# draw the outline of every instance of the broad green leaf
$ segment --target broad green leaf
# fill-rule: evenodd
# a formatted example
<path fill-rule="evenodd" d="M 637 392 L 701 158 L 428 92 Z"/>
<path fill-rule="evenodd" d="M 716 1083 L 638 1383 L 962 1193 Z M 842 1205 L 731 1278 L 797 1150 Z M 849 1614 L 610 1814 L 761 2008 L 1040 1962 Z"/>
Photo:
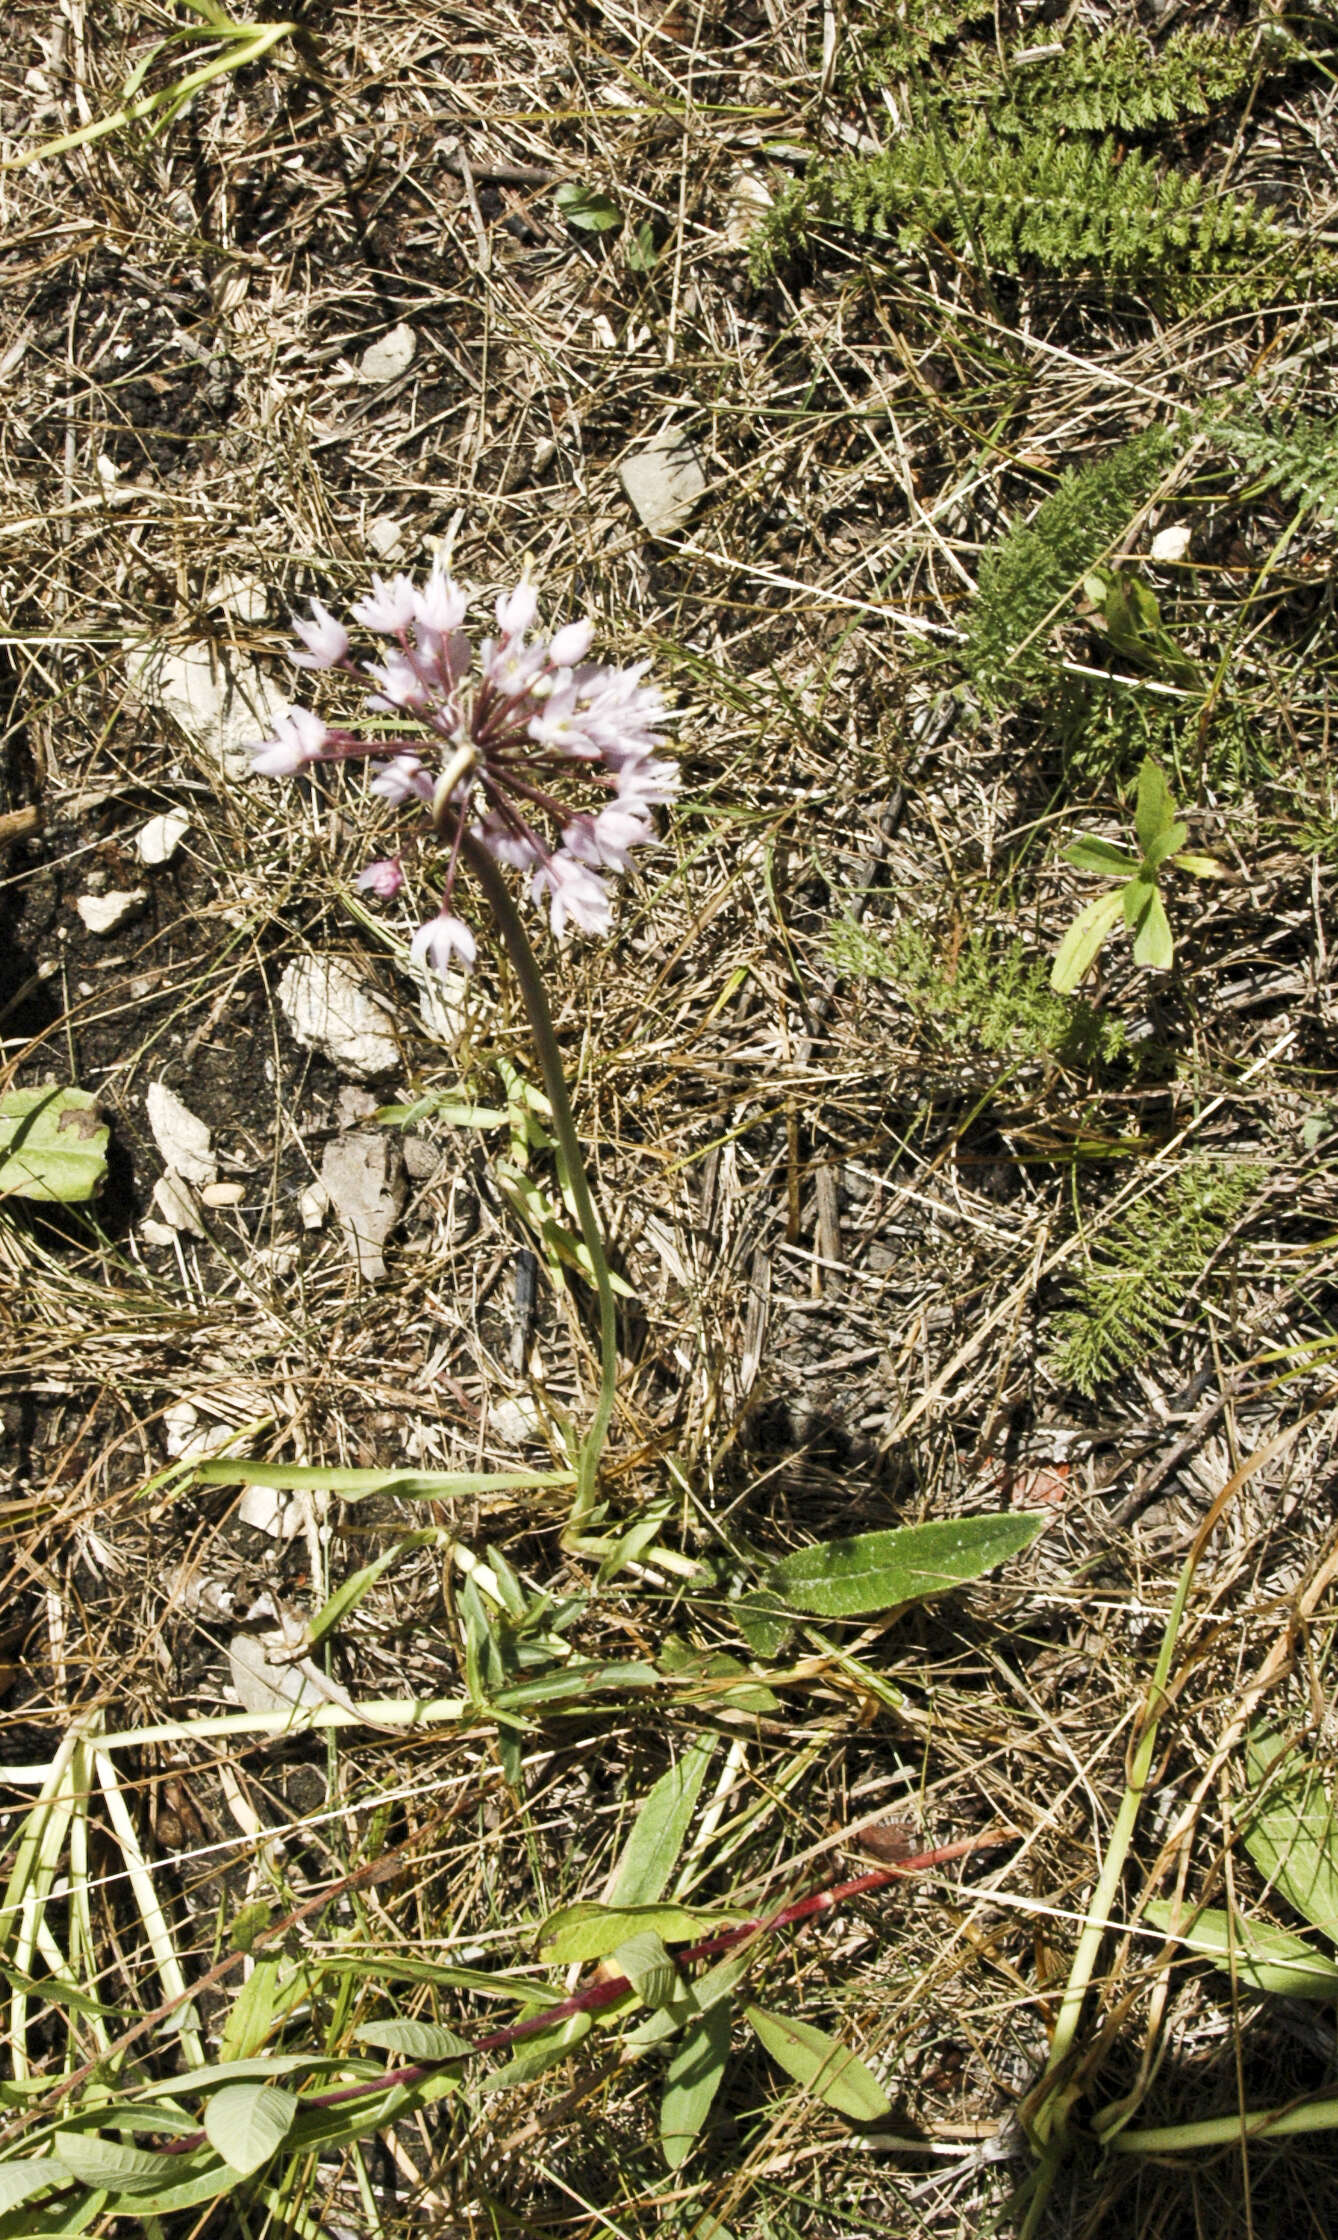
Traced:
<path fill-rule="evenodd" d="M 723 2000 L 696 2018 L 685 2031 L 669 2060 L 660 2114 L 660 2140 L 664 2158 L 669 2169 L 677 2169 L 687 2157 L 709 2113 L 727 2063 L 730 2046 L 730 2008 Z"/>
<path fill-rule="evenodd" d="M 1158 835 L 1144 860 L 1147 868 L 1155 871 L 1169 857 L 1174 855 L 1183 847 L 1188 835 L 1188 827 L 1182 822 L 1175 822 Z"/>
<path fill-rule="evenodd" d="M 0 1196 L 69 1204 L 86 1201 L 98 1190 L 106 1174 L 109 1130 L 99 1117 L 94 1097 L 81 1089 L 44 1087 L 13 1091 L 0 1098 Z"/>
<path fill-rule="evenodd" d="M 875 1613 L 950 1590 L 986 1574 L 1029 1546 L 1046 1524 L 1045 1512 L 1022 1511 L 943 1520 L 818 1544 L 783 1559 L 772 1570 L 768 1586 L 794 1608 L 819 1618 L 850 1617 Z"/>
<path fill-rule="evenodd" d="M 134 2224 L 137 2229 L 153 2229 L 147 2221 L 196 2207 L 230 2192 L 242 2182 L 239 2174 L 211 2152 L 200 2155 L 183 2155 L 171 2158 L 172 2168 L 171 2180 L 156 2191 L 133 2193 Z M 72 2223 L 55 2228 L 43 2226 L 43 2232 L 58 2228 L 60 2232 L 83 2230 L 83 2225 Z M 105 2203 L 106 2194 L 95 2194 L 83 2198 Z M 117 2204 L 121 2217 L 128 2217 L 131 2211 L 123 2204 Z M 33 2240 L 33 2235 L 25 2234 L 22 2240 Z"/>
<path fill-rule="evenodd" d="M 470 2042 L 445 2026 L 410 2018 L 386 2018 L 361 2025 L 354 2033 L 358 2042 L 400 2055 L 410 2061 L 442 2061 L 465 2057 L 474 2052 Z"/>
<path fill-rule="evenodd" d="M 274 2025 L 281 2003 L 279 1984 L 280 1961 L 268 1956 L 258 1960 L 239 1990 L 227 2016 L 219 2046 L 220 2059 L 225 2062 L 249 2058 L 259 2052 Z"/>
<path fill-rule="evenodd" d="M 1147 908 L 1140 921 L 1135 936 L 1133 951 L 1135 962 L 1142 967 L 1164 971 L 1171 967 L 1174 955 L 1173 939 L 1160 893 L 1154 887 Z"/>
<path fill-rule="evenodd" d="M 1193 852 L 1178 852 L 1174 858 L 1175 867 L 1200 878 L 1225 878 L 1230 876 L 1228 868 L 1216 859 Z"/>
<path fill-rule="evenodd" d="M 1338 1821 L 1332 1796 L 1312 1762 L 1296 1752 L 1268 1783 L 1265 1796 L 1242 1823 L 1242 1839 L 1252 1859 L 1269 1884 L 1298 1912 L 1338 1944 Z M 1257 1736 L 1246 1754 L 1252 1785 L 1262 1788 L 1271 1767 L 1285 1747 L 1284 1736 Z"/>
<path fill-rule="evenodd" d="M 841 2042 L 816 2026 L 751 2006 L 746 2011 L 747 2019 L 764 2048 L 791 2076 L 823 2102 L 859 2122 L 874 2122 L 890 2113 L 890 2103 L 880 2084 L 863 2062 Z"/>
<path fill-rule="evenodd" d="M 653 2010 L 668 2006 L 680 1988 L 678 1971 L 661 1937 L 654 1930 L 644 1929 L 617 1945 L 609 1960 L 615 1973 L 624 1976 L 644 2003 Z"/>
<path fill-rule="evenodd" d="M 1174 1934 L 1191 1951 L 1229 1970 L 1233 1951 L 1237 1978 L 1251 1987 L 1286 1996 L 1331 1999 L 1338 1995 L 1338 1966 L 1291 1932 L 1208 1908 Z M 1144 1915 L 1151 1925 L 1169 1934 L 1173 1902 L 1159 1900 L 1148 1903 Z"/>
<path fill-rule="evenodd" d="M 1064 858 L 1071 866 L 1083 872 L 1126 878 L 1137 873 L 1140 863 L 1131 853 L 1113 844 L 1092 836 L 1082 836 L 1063 850 Z"/>
<path fill-rule="evenodd" d="M 1135 814 L 1135 830 L 1141 851 L 1146 858 L 1157 839 L 1174 821 L 1174 804 L 1167 780 L 1162 769 L 1148 756 L 1141 766 L 1138 783 Z"/>
<path fill-rule="evenodd" d="M 730 1928 L 750 1916 L 722 1909 L 701 1909 L 665 1904 L 636 1907 L 607 1907 L 590 1901 L 558 1910 L 545 1921 L 540 1933 L 540 1958 L 546 1963 L 559 1966 L 605 1958 L 631 1937 L 648 1930 L 665 1942 L 693 1942 Z"/>
<path fill-rule="evenodd" d="M 301 2107 L 296 2095 L 268 2082 L 230 2084 L 209 2098 L 204 2111 L 203 2124 L 210 2143 L 236 2173 L 246 2177 L 269 2160 L 287 2136 Z"/>
<path fill-rule="evenodd" d="M 608 1904 L 615 1906 L 648 1905 L 660 1898 L 673 1872 L 716 1746 L 714 1738 L 702 1737 L 695 1740 L 672 1767 L 653 1785 L 643 1802 L 608 1887 Z"/>
<path fill-rule="evenodd" d="M 385 1493 L 407 1498 L 462 1499 L 482 1494 L 537 1489 L 563 1489 L 575 1482 L 573 1471 L 441 1472 L 363 1469 L 267 1463 L 228 1457 L 192 1464 L 193 1476 L 205 1484 L 249 1483 L 277 1490 L 326 1490 L 350 1501 Z"/>
<path fill-rule="evenodd" d="M 735 1622 L 747 1645 L 756 1656 L 772 1661 L 781 1655 L 794 1630 L 792 1617 L 773 1595 L 764 1590 L 756 1590 L 739 1598 L 731 1607 Z"/>
<path fill-rule="evenodd" d="M 569 180 L 558 187 L 553 198 L 558 217 L 578 230 L 602 233 L 616 229 L 622 222 L 622 212 L 610 196 Z"/>
<path fill-rule="evenodd" d="M 1122 913 L 1126 924 L 1132 931 L 1136 931 L 1145 918 L 1151 899 L 1157 891 L 1154 877 L 1142 868 L 1134 877 L 1127 881 L 1121 892 Z"/>
<path fill-rule="evenodd" d="M 66 2173 L 91 2188 L 115 2194 L 140 2194 L 155 2191 L 181 2175 L 178 2159 L 129 2146 L 94 2132 L 59 2132 L 52 2143 L 55 2159 Z"/>
<path fill-rule="evenodd" d="M 1065 934 L 1052 966 L 1051 985 L 1058 993 L 1074 993 L 1095 961 L 1105 941 L 1121 915 L 1123 890 L 1117 888 L 1097 897 L 1086 905 Z"/>
<path fill-rule="evenodd" d="M 66 2173 L 51 2157 L 0 2164 L 0 2214 L 5 2214 L 38 2192 L 65 2181 Z"/>

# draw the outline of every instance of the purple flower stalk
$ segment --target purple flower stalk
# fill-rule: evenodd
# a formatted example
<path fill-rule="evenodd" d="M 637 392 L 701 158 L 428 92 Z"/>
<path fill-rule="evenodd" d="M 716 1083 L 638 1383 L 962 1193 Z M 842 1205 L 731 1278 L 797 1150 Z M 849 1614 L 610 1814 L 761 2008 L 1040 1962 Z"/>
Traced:
<path fill-rule="evenodd" d="M 371 593 L 351 609 L 355 620 L 389 643 L 380 662 L 355 662 L 346 628 L 315 599 L 311 619 L 294 619 L 303 650 L 292 657 L 302 668 L 340 670 L 375 685 L 366 707 L 409 717 L 421 730 L 421 741 L 364 739 L 300 707 L 290 708 L 253 752 L 256 773 L 286 777 L 318 763 L 363 759 L 376 764 L 370 791 L 399 806 L 417 802 L 449 852 L 439 912 L 413 936 L 411 956 L 444 972 L 454 963 L 471 969 L 477 955 L 474 935 L 452 907 L 464 836 L 501 863 L 528 874 L 531 898 L 548 904 L 553 929 L 605 933 L 612 918 L 607 876 L 628 869 L 630 850 L 655 838 L 652 808 L 672 799 L 680 784 L 676 766 L 656 756 L 667 714 L 659 690 L 643 682 L 645 664 L 620 670 L 587 661 L 594 627 L 582 619 L 545 638 L 530 635 L 537 616 L 537 596 L 527 581 L 496 600 L 497 636 L 483 639 L 477 650 L 463 629 L 469 595 L 438 567 L 420 589 L 402 574 L 385 583 L 374 574 Z M 388 901 L 405 878 L 397 856 L 371 863 L 358 878 L 360 888 Z M 569 798 L 571 780 L 583 781 L 583 794 Z"/>

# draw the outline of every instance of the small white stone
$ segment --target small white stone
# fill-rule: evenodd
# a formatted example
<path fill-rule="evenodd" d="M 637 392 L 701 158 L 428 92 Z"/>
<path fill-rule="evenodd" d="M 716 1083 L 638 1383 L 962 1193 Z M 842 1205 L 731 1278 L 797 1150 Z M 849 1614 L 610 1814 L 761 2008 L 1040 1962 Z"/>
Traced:
<path fill-rule="evenodd" d="M 336 1099 L 335 1112 L 336 1124 L 342 1129 L 353 1127 L 372 1118 L 379 1106 L 379 1100 L 374 1093 L 356 1084 L 346 1083 L 341 1088 Z"/>
<path fill-rule="evenodd" d="M 753 233 L 761 218 L 772 205 L 772 197 L 762 174 L 753 168 L 744 166 L 735 173 L 728 192 L 723 230 L 725 240 L 731 249 L 747 250 Z"/>
<path fill-rule="evenodd" d="M 170 1246 L 174 1244 L 177 1232 L 171 1227 L 150 1217 L 143 1220 L 140 1224 L 139 1233 L 144 1242 L 157 1246 Z"/>
<path fill-rule="evenodd" d="M 1154 561 L 1177 562 L 1183 558 L 1191 542 L 1192 530 L 1188 525 L 1179 524 L 1166 527 L 1155 535 L 1150 545 L 1150 556 Z"/>
<path fill-rule="evenodd" d="M 170 1169 L 190 1183 L 201 1187 L 217 1180 L 217 1163 L 212 1150 L 211 1133 L 206 1124 L 190 1111 L 164 1082 L 150 1083 L 146 1096 L 147 1117 L 156 1143 Z"/>
<path fill-rule="evenodd" d="M 153 1201 L 164 1220 L 172 1230 L 197 1235 L 204 1234 L 189 1187 L 179 1175 L 169 1170 L 154 1186 Z"/>
<path fill-rule="evenodd" d="M 494 1405 L 489 1411 L 488 1428 L 492 1436 L 504 1445 L 521 1446 L 535 1443 L 541 1436 L 542 1415 L 531 1399 L 508 1398 Z"/>
<path fill-rule="evenodd" d="M 366 530 L 366 541 L 380 559 L 387 561 L 404 556 L 404 525 L 390 516 L 380 516 L 369 523 Z"/>
<path fill-rule="evenodd" d="M 116 891 L 101 895 L 85 894 L 77 898 L 75 908 L 88 931 L 96 936 L 105 936 L 117 930 L 137 915 L 147 900 L 147 891 L 142 888 L 131 891 Z"/>
<path fill-rule="evenodd" d="M 229 1208 L 240 1204 L 245 1196 L 245 1185 L 237 1182 L 216 1182 L 204 1186 L 200 1193 L 202 1203 L 212 1208 Z"/>
<path fill-rule="evenodd" d="M 317 1230 L 322 1227 L 331 1208 L 328 1194 L 321 1184 L 313 1183 L 304 1190 L 298 1201 L 299 1215 L 306 1230 Z"/>
<path fill-rule="evenodd" d="M 359 369 L 362 379 L 370 383 L 388 383 L 408 370 L 414 359 L 417 347 L 417 337 L 412 327 L 401 322 L 367 349 L 360 360 Z"/>
<path fill-rule="evenodd" d="M 156 867 L 170 862 L 190 826 L 189 816 L 182 811 L 171 811 L 150 818 L 140 829 L 136 837 L 136 847 L 141 860 L 147 867 Z"/>
<path fill-rule="evenodd" d="M 268 590 L 255 576 L 240 574 L 225 577 L 215 586 L 209 603 L 243 624 L 257 624 L 266 619 L 269 608 Z"/>
<path fill-rule="evenodd" d="M 177 1459 L 197 1450 L 207 1435 L 199 1432 L 200 1417 L 197 1409 L 190 1401 L 182 1400 L 171 1404 L 164 1410 L 162 1419 L 167 1453 L 170 1458 Z"/>
<path fill-rule="evenodd" d="M 238 1521 L 272 1537 L 287 1540 L 297 1537 L 304 1530 L 310 1506 L 300 1491 L 282 1490 L 249 1483 L 243 1490 L 236 1511 Z"/>
<path fill-rule="evenodd" d="M 625 460 L 619 469 L 622 486 L 646 529 L 655 537 L 669 537 L 682 528 L 707 486 L 707 477 L 697 451 L 670 436 L 650 448 Z"/>
<path fill-rule="evenodd" d="M 392 1028 L 393 1015 L 389 1007 L 352 965 L 337 957 L 312 954 L 294 960 L 283 973 L 278 990 L 279 1003 L 297 1040 L 305 1047 L 320 1052 L 343 1071 L 372 1080 L 395 1070 L 401 1059 Z"/>
<path fill-rule="evenodd" d="M 597 314 L 592 321 L 592 337 L 597 346 L 609 350 L 615 349 L 617 345 L 616 331 L 606 314 Z"/>

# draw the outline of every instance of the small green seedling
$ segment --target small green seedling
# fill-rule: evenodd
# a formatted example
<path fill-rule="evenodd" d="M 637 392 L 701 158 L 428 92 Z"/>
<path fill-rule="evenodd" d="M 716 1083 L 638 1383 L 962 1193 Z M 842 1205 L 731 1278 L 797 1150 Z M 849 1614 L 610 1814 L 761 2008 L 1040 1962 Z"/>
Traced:
<path fill-rule="evenodd" d="M 1085 835 L 1064 850 L 1066 860 L 1076 869 L 1117 879 L 1120 883 L 1094 899 L 1083 909 L 1062 941 L 1051 972 L 1051 985 L 1060 993 L 1073 994 L 1093 963 L 1121 917 L 1132 933 L 1135 963 L 1157 970 L 1169 969 L 1173 960 L 1173 940 L 1160 889 L 1160 877 L 1167 864 L 1198 877 L 1222 876 L 1223 867 L 1210 857 L 1183 851 L 1188 827 L 1177 819 L 1168 784 L 1161 768 L 1149 758 L 1144 761 L 1139 778 L 1135 812 L 1135 830 L 1140 856 L 1098 838 Z"/>

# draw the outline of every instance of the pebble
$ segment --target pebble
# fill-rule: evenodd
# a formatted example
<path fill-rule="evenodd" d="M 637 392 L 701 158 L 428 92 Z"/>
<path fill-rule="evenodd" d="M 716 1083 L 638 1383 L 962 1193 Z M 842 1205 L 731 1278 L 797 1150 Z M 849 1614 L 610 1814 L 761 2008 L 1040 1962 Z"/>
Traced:
<path fill-rule="evenodd" d="M 359 371 L 364 380 L 371 383 L 387 383 L 408 370 L 416 355 L 417 339 L 414 329 L 406 323 L 400 323 L 367 349 L 360 360 Z"/>
<path fill-rule="evenodd" d="M 346 1249 L 366 1282 L 382 1281 L 387 1273 L 382 1248 L 404 1208 L 407 1194 L 403 1163 L 397 1142 L 383 1132 L 354 1131 L 335 1138 L 325 1145 L 320 1182 L 341 1223 Z"/>
<path fill-rule="evenodd" d="M 275 720 L 291 704 L 283 688 L 251 664 L 227 659 L 219 648 L 202 643 L 168 651 L 158 645 L 130 649 L 125 657 L 128 682 L 141 699 L 171 718 L 226 776 L 245 777 L 251 770 L 251 746 L 272 730 Z"/>
<path fill-rule="evenodd" d="M 171 811 L 150 818 L 140 829 L 136 837 L 136 847 L 141 861 L 148 867 L 157 867 L 170 862 L 190 826 L 190 818 L 182 811 Z"/>
<path fill-rule="evenodd" d="M 240 1204 L 245 1196 L 245 1185 L 237 1182 L 214 1182 L 203 1187 L 200 1193 L 202 1203 L 211 1208 L 229 1208 Z"/>
<path fill-rule="evenodd" d="M 75 908 L 87 930 L 95 935 L 104 937 L 116 931 L 137 915 L 148 899 L 146 889 L 137 889 L 130 891 L 115 891 L 100 895 L 87 893 L 76 898 Z"/>
<path fill-rule="evenodd" d="M 707 477 L 698 451 L 678 438 L 670 437 L 623 461 L 619 470 L 623 488 L 645 528 L 655 537 L 670 537 L 683 527 L 707 485 Z"/>
<path fill-rule="evenodd" d="M 403 524 L 389 516 L 382 516 L 370 521 L 366 531 L 366 541 L 380 559 L 387 561 L 404 557 L 405 546 Z"/>

